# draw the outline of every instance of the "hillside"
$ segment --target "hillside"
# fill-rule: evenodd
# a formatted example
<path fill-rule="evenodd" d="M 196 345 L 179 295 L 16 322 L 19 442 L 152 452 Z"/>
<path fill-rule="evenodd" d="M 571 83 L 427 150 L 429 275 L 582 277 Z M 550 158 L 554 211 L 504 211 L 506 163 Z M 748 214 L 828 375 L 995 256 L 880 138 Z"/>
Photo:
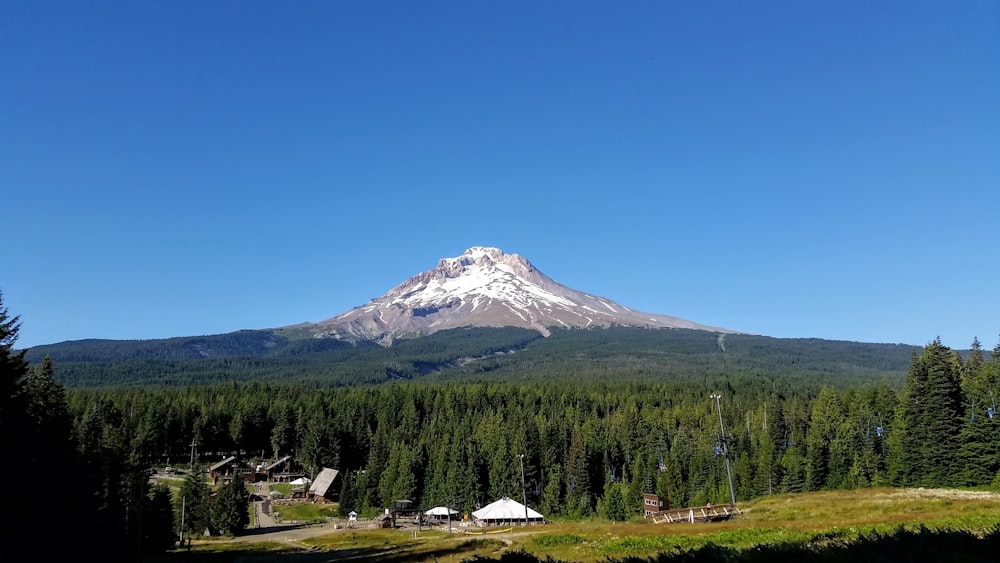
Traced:
<path fill-rule="evenodd" d="M 916 347 L 896 344 L 877 344 L 815 339 L 785 339 L 739 334 L 719 334 L 702 330 L 619 327 L 580 329 L 554 329 L 548 338 L 531 329 L 507 328 L 457 328 L 403 341 L 385 349 L 370 343 L 352 344 L 331 339 L 302 339 L 289 330 L 241 331 L 230 334 L 142 341 L 85 340 L 37 347 L 28 351 L 28 360 L 36 364 L 48 355 L 54 363 L 56 379 L 71 388 L 135 385 L 169 386 L 239 381 L 297 381 L 318 385 L 354 385 L 423 378 L 439 380 L 628 380 L 697 378 L 741 375 L 775 377 L 842 386 L 879 379 L 900 385 Z"/>

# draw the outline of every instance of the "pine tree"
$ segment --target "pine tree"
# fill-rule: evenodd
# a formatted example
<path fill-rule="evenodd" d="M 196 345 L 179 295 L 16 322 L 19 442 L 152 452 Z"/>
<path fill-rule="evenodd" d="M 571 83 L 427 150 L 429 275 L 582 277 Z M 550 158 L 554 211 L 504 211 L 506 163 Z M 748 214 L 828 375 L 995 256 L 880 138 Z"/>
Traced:
<path fill-rule="evenodd" d="M 0 291 L 0 452 L 13 452 L 20 451 L 18 439 L 23 435 L 18 431 L 23 423 L 26 410 L 24 392 L 25 381 L 28 374 L 28 365 L 24 358 L 26 350 L 15 351 L 13 347 L 17 340 L 20 327 L 20 316 L 11 317 L 3 303 L 3 295 Z M 0 482 L 10 482 L 18 474 L 20 469 L 6 463 L 0 465 Z"/>
<path fill-rule="evenodd" d="M 3 304 L 3 296 L 0 292 L 0 452 L 6 452 L 7 462 L 0 464 L 0 483 L 14 483 L 28 475 L 37 475 L 31 466 L 32 461 L 24 457 L 26 452 L 38 452 L 38 445 L 30 442 L 22 431 L 26 421 L 25 381 L 28 374 L 28 365 L 24 359 L 25 351 L 15 352 L 13 348 L 21 325 L 18 316 L 11 317 Z M 0 559 L 13 561 L 20 550 L 15 546 L 32 541 L 25 535 L 31 532 L 32 518 L 12 518 L 0 532 Z M 5 500 L 5 505 L 22 507 L 31 506 L 29 487 L 17 486 L 8 488 Z"/>
<path fill-rule="evenodd" d="M 937 340 L 925 354 L 928 368 L 927 397 L 926 435 L 929 469 L 927 476 L 927 484 L 938 486 L 955 485 L 959 468 L 959 437 L 964 418 L 962 410 L 963 396 L 960 385 L 960 362 L 956 353 L 944 346 Z"/>
<path fill-rule="evenodd" d="M 563 506 L 561 495 L 563 485 L 562 480 L 562 466 L 557 463 L 549 468 L 544 484 L 540 501 L 540 509 L 543 514 L 560 514 Z"/>
<path fill-rule="evenodd" d="M 926 474 L 928 465 L 925 439 L 927 408 L 926 404 L 927 368 L 920 355 L 915 353 L 911 359 L 911 363 L 907 376 L 899 422 L 896 426 L 896 443 L 892 444 L 892 463 L 894 482 L 898 485 L 914 485 Z"/>
<path fill-rule="evenodd" d="M 338 505 L 338 516 L 343 517 L 348 517 L 351 511 L 356 511 L 358 507 L 357 502 L 356 490 L 354 486 L 355 479 L 349 470 L 344 470 L 341 484 L 341 488 Z"/>
<path fill-rule="evenodd" d="M 173 530 L 174 522 L 173 508 L 170 489 L 166 484 L 155 485 L 149 490 L 142 517 L 142 541 L 143 551 L 149 553 L 163 552 L 173 546 L 175 538 Z"/>
<path fill-rule="evenodd" d="M 962 364 L 961 381 L 965 396 L 964 410 L 969 413 L 962 427 L 959 439 L 961 445 L 959 453 L 960 467 L 956 484 L 967 486 L 988 485 L 1000 469 L 1000 456 L 998 456 L 998 439 L 1000 439 L 1000 416 L 995 412 L 994 398 L 989 382 L 989 366 L 984 359 L 978 339 L 974 339 L 969 358 Z"/>
<path fill-rule="evenodd" d="M 40 368 L 30 370 L 25 382 L 24 389 L 27 419 L 22 431 L 35 444 L 44 444 L 45 448 L 32 448 L 34 456 L 32 463 L 35 467 L 31 474 L 53 467 L 64 467 L 72 456 L 72 422 L 64 387 L 54 380 L 52 363 L 50 358 L 46 356 Z"/>
<path fill-rule="evenodd" d="M 249 523 L 249 493 L 243 480 L 236 475 L 231 481 L 223 485 L 212 498 L 209 506 L 210 510 L 211 527 L 225 534 L 232 535 L 237 535 L 246 529 Z"/>
<path fill-rule="evenodd" d="M 623 521 L 627 519 L 627 513 L 626 509 L 622 483 L 608 481 L 602 503 L 602 513 L 605 518 L 612 521 Z"/>
<path fill-rule="evenodd" d="M 566 489 L 565 502 L 567 513 L 576 516 L 583 516 L 591 513 L 592 509 L 589 476 L 587 469 L 586 451 L 583 436 L 583 432 L 579 425 L 575 425 L 571 432 L 566 469 Z"/>
<path fill-rule="evenodd" d="M 781 459 L 781 464 L 783 476 L 780 488 L 782 492 L 803 492 L 805 484 L 805 460 L 798 445 L 787 447 Z"/>
<path fill-rule="evenodd" d="M 883 436 L 883 444 L 885 459 L 887 482 L 897 486 L 907 486 L 913 483 L 914 477 L 912 467 L 915 457 L 907 448 L 916 444 L 906 426 L 907 415 L 909 414 L 909 401 L 905 401 L 894 411 L 892 430 Z"/>
<path fill-rule="evenodd" d="M 777 485 L 780 481 L 780 474 L 778 465 L 775 459 L 777 450 L 770 436 L 765 432 L 761 432 L 756 453 L 757 462 L 755 476 L 756 478 L 755 489 L 762 494 L 773 494 L 777 488 Z"/>
<path fill-rule="evenodd" d="M 195 536 L 201 536 L 207 531 L 211 531 L 210 496 L 209 488 L 202 476 L 193 473 L 187 475 L 181 485 L 179 495 L 175 502 L 175 507 L 174 511 L 178 530 L 189 540 Z"/>
<path fill-rule="evenodd" d="M 904 483 L 926 486 L 946 486 L 958 484 L 960 464 L 959 454 L 960 446 L 959 437 L 963 422 L 963 396 L 960 384 L 961 363 L 958 357 L 951 349 L 941 344 L 939 337 L 926 347 L 919 357 L 915 357 L 908 372 L 903 414 L 905 435 L 901 444 L 906 458 Z"/>
<path fill-rule="evenodd" d="M 967 397 L 983 399 L 990 391 L 986 378 L 986 362 L 982 350 L 982 346 L 978 338 L 974 338 L 968 359 L 962 364 L 961 373 L 961 386 Z"/>

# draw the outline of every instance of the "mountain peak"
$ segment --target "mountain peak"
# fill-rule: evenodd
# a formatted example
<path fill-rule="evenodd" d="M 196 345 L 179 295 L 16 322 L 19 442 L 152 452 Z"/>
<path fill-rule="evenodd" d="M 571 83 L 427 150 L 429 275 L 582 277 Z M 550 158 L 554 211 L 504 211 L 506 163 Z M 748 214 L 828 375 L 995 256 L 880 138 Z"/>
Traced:
<path fill-rule="evenodd" d="M 387 345 L 397 338 L 427 334 L 440 330 L 465 326 L 517 326 L 531 328 L 547 335 L 551 326 L 582 327 L 618 325 L 664 328 L 690 328 L 723 332 L 727 330 L 697 324 L 683 319 L 634 311 L 608 299 L 573 290 L 548 278 L 524 258 L 516 254 L 507 254 L 495 247 L 473 246 L 457 257 L 440 259 L 436 267 L 413 276 L 383 295 L 362 306 L 316 324 L 316 336 L 352 340 L 372 340 Z"/>
<path fill-rule="evenodd" d="M 493 278 L 505 272 L 531 280 L 533 276 L 537 271 L 532 264 L 518 254 L 506 254 L 500 248 L 490 247 L 474 246 L 465 251 L 462 255 L 452 258 L 442 258 L 435 269 L 414 277 L 419 277 L 431 273 L 440 274 L 446 277 L 457 277 L 463 275 L 469 275 L 473 279 L 467 280 L 474 283 L 487 283 Z M 478 272 L 486 275 L 476 275 Z"/>

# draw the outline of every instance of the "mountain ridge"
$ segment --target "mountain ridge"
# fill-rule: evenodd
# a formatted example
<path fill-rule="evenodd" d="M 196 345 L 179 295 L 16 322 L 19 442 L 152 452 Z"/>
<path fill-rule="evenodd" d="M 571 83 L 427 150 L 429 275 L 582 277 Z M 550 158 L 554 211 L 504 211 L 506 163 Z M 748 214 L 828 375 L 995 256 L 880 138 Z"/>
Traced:
<path fill-rule="evenodd" d="M 169 386 L 232 382 L 279 381 L 326 385 L 366 385 L 429 377 L 438 380 L 514 381 L 519 380 L 576 381 L 580 379 L 612 381 L 743 376 L 766 379 L 783 374 L 835 385 L 877 381 L 887 377 L 901 386 L 911 357 L 920 347 L 898 344 L 878 344 L 816 339 L 786 339 L 740 334 L 726 334 L 723 343 L 719 334 L 700 330 L 623 327 L 554 330 L 548 338 L 531 329 L 466 327 L 445 330 L 385 347 L 366 341 L 351 343 L 334 339 L 301 338 L 280 330 L 242 331 L 227 334 L 144 341 L 76 341 L 30 348 L 25 358 L 35 364 L 51 356 L 56 379 L 70 387 L 111 387 L 120 385 Z"/>

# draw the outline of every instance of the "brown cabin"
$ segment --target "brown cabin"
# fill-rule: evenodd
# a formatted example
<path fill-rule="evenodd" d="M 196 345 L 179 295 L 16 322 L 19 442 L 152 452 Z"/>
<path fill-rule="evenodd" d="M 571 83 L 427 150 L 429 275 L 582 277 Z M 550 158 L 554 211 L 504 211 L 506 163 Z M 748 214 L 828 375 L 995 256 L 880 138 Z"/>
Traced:
<path fill-rule="evenodd" d="M 293 460 L 292 456 L 285 456 L 268 464 L 262 469 L 263 479 L 272 482 L 289 482 L 305 476 L 304 470 Z"/>
<path fill-rule="evenodd" d="M 338 470 L 324 467 L 316 477 L 309 488 L 306 495 L 308 499 L 319 502 L 338 502 L 342 479 Z"/>
<path fill-rule="evenodd" d="M 668 509 L 668 503 L 657 495 L 652 493 L 644 493 L 643 498 L 643 514 L 647 517 Z"/>

